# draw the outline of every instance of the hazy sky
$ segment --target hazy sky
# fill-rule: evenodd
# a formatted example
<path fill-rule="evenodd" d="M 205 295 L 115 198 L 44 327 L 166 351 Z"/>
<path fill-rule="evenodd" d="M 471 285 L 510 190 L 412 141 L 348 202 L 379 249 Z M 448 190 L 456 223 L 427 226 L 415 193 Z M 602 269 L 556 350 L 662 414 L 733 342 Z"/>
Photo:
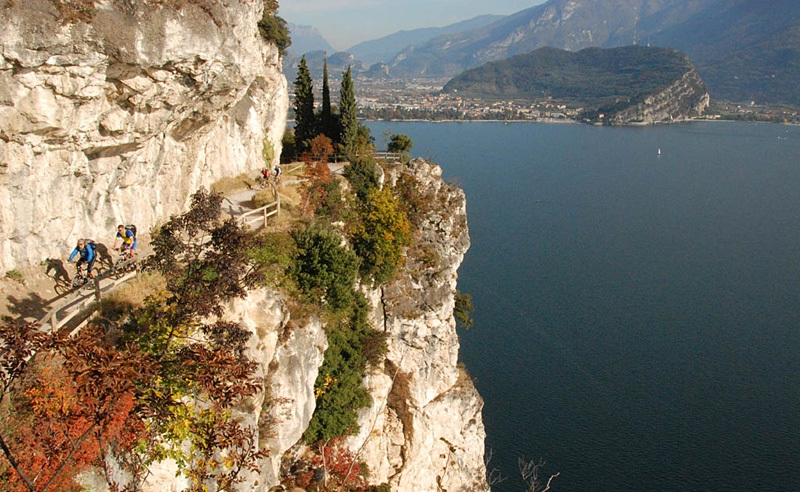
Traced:
<path fill-rule="evenodd" d="M 510 14 L 545 2 L 547 0 L 279 0 L 280 5 L 278 14 L 289 22 L 300 25 L 310 25 L 317 28 L 336 50 L 344 50 L 360 42 L 375 39 L 402 30 L 408 30 L 425 27 L 440 27 L 485 14 Z"/>

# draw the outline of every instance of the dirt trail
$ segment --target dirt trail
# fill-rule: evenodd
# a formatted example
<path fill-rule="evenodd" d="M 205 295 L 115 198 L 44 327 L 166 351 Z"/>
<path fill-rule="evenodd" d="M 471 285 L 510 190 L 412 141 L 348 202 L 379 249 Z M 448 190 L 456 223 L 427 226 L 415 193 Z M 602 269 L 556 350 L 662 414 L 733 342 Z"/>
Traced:
<path fill-rule="evenodd" d="M 69 294 L 69 284 L 75 269 L 74 263 L 69 263 L 67 259 L 74 245 L 64 244 L 63 257 L 45 260 L 38 265 L 17 268 L 0 279 L 0 319 L 9 321 L 20 318 L 32 321 L 39 320 L 47 314 L 53 304 Z M 252 199 L 257 190 L 244 189 L 229 193 L 222 204 L 223 214 L 236 215 L 254 209 Z M 297 180 L 293 177 L 286 176 L 284 183 L 279 187 L 285 213 L 290 216 L 292 208 L 298 208 L 300 201 L 296 186 Z M 98 240 L 98 258 L 94 268 L 101 272 L 111 267 L 118 254 L 112 250 L 114 232 L 111 232 L 110 239 Z M 149 232 L 139 231 L 137 248 L 140 259 L 151 253 Z M 289 227 L 291 221 L 284 217 L 277 221 L 275 227 L 279 229 Z"/>

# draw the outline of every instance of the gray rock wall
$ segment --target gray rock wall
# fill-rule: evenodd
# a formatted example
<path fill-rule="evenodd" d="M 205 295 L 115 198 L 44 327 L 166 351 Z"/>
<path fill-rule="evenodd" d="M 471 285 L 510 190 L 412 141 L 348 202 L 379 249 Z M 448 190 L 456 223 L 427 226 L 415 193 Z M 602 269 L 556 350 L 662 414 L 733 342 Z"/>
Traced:
<path fill-rule="evenodd" d="M 610 122 L 617 125 L 628 124 L 650 124 L 664 122 L 684 121 L 703 114 L 710 101 L 709 95 L 696 70 L 692 69 L 681 78 L 664 90 L 656 94 L 649 96 L 642 102 L 618 112 L 611 117 Z"/>
<path fill-rule="evenodd" d="M 418 222 L 419 236 L 418 243 L 428 255 L 409 254 L 404 268 L 398 278 L 372 294 L 374 325 L 387 333 L 389 351 L 382 367 L 375 368 L 365 379 L 373 399 L 373 407 L 363 410 L 359 421 L 361 432 L 347 441 L 368 465 L 373 483 L 389 482 L 393 491 L 447 490 L 452 492 L 488 490 L 484 458 L 485 431 L 482 420 L 483 401 L 466 373 L 458 367 L 459 342 L 453 312 L 458 269 L 470 244 L 467 225 L 466 200 L 463 191 L 444 183 L 440 166 L 416 159 L 409 164 L 390 171 L 386 179 L 393 183 L 401 173 L 409 173 L 418 180 L 429 208 Z"/>
<path fill-rule="evenodd" d="M 457 366 L 459 345 L 453 313 L 458 268 L 470 244 L 466 219 L 466 201 L 463 191 L 443 182 L 439 166 L 417 159 L 407 166 L 387 172 L 387 180 L 396 180 L 399 172 L 412 173 L 419 181 L 427 202 L 433 204 L 419 223 L 419 243 L 438 261 L 432 262 L 410 254 L 399 278 L 379 288 L 366 291 L 372 306 L 372 324 L 387 334 L 388 352 L 383 362 L 369 371 L 364 382 L 372 398 L 372 406 L 362 409 L 359 418 L 360 433 L 347 439 L 345 445 L 370 469 L 370 484 L 390 483 L 393 492 L 443 491 L 489 491 L 484 461 L 485 432 L 482 420 L 483 401 L 469 377 Z M 259 474 L 251 474 L 237 487 L 240 491 L 266 491 L 279 483 L 282 457 L 303 454 L 304 446 L 300 441 L 315 409 L 314 384 L 328 344 L 321 322 L 296 320 L 279 294 L 268 289 L 252 291 L 247 299 L 232 302 L 225 316 L 249 328 L 253 334 L 248 354 L 260 363 L 266 391 L 242 405 L 237 415 L 245 424 L 260 430 L 260 444 L 268 449 L 268 457 L 262 461 Z M 169 461 L 154 465 L 143 491 L 182 490 L 183 479 L 175 476 L 175 464 Z M 97 475 L 92 483 L 102 482 Z"/>
<path fill-rule="evenodd" d="M 179 11 L 145 2 L 106 1 L 98 3 L 92 22 L 62 23 L 51 0 L 6 1 L 0 13 L 0 153 L 0 271 L 67 255 L 79 237 L 90 237 L 100 242 L 112 242 L 117 223 L 135 223 L 140 231 L 147 231 L 161 218 L 184 210 L 191 193 L 220 179 L 263 167 L 262 147 L 265 136 L 279 156 L 288 103 L 287 83 L 281 71 L 278 49 L 260 39 L 256 23 L 262 16 L 263 2 L 256 0 L 196 3 L 186 1 Z"/>

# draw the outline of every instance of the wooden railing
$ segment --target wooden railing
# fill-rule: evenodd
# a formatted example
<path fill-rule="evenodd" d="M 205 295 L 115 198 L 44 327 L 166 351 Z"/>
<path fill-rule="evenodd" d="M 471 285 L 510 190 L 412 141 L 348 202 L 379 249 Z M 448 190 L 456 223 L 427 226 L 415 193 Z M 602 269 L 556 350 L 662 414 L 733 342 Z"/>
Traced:
<path fill-rule="evenodd" d="M 401 160 L 402 154 L 394 152 L 377 151 L 372 153 L 375 159 L 384 160 L 390 162 L 397 162 Z"/>
<path fill-rule="evenodd" d="M 60 302 L 54 305 L 46 315 L 38 321 L 40 326 L 51 331 L 58 331 L 77 316 L 84 312 L 94 303 L 101 301 L 103 293 L 108 293 L 119 285 L 134 277 L 138 274 L 138 269 L 127 273 L 118 278 L 110 277 L 118 272 L 114 268 L 100 274 L 89 282 L 93 288 L 81 287 L 69 294 Z"/>
<path fill-rule="evenodd" d="M 276 200 L 264 206 L 236 216 L 242 225 L 246 225 L 252 228 L 267 227 L 269 217 L 280 215 L 280 195 L 278 192 L 277 187 L 273 182 L 269 182 Z"/>

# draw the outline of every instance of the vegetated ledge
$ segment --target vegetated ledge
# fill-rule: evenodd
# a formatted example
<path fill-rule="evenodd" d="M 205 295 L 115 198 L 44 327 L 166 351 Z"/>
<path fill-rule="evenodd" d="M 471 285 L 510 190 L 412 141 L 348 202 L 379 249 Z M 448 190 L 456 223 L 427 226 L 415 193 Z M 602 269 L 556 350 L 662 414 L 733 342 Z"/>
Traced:
<path fill-rule="evenodd" d="M 569 108 L 570 117 L 585 123 L 618 125 L 681 121 L 702 115 L 709 103 L 709 96 L 704 84 L 686 55 L 673 49 L 636 46 L 629 46 L 612 49 L 588 48 L 575 53 L 550 47 L 541 48 L 529 53 L 515 56 L 503 61 L 488 63 L 480 67 L 463 73 L 446 84 L 442 92 L 489 100 L 508 99 L 551 102 Z"/>

